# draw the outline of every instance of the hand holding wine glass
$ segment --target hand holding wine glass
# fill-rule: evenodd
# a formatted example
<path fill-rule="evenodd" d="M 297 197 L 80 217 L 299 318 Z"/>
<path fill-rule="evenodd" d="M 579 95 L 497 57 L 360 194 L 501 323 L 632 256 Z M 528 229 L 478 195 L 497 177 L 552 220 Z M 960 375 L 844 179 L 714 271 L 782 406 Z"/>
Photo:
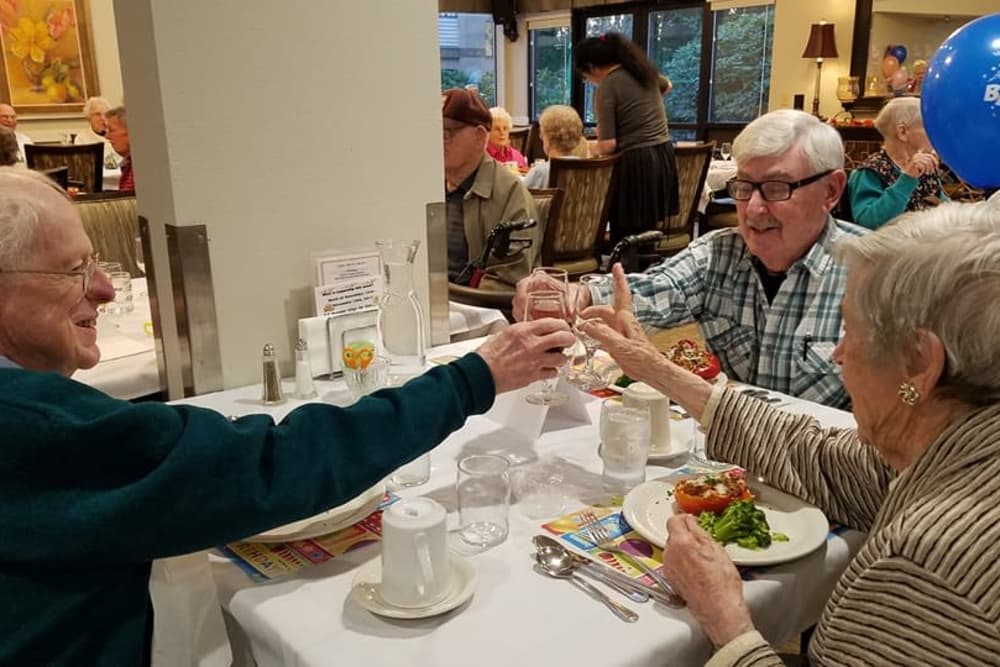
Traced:
<path fill-rule="evenodd" d="M 565 292 L 552 290 L 550 291 L 538 291 L 527 294 L 526 300 L 523 321 L 528 322 L 548 318 L 553 318 L 569 322 L 569 310 L 566 304 Z M 556 369 L 558 373 L 555 378 L 542 381 L 542 390 L 528 395 L 525 400 L 529 403 L 536 405 L 562 405 L 569 399 L 566 394 L 556 391 L 556 385 L 566 366 L 564 356 L 563 363 Z"/>

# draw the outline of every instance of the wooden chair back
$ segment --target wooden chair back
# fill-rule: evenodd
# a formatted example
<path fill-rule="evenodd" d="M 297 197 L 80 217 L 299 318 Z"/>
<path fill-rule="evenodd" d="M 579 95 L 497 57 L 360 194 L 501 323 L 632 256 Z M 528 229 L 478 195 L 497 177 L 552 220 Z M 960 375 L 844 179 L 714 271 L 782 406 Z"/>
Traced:
<path fill-rule="evenodd" d="M 526 154 L 527 141 L 530 128 L 526 126 L 522 127 L 513 127 L 510 131 L 509 136 L 512 147 L 518 150 L 522 155 Z"/>
<path fill-rule="evenodd" d="M 665 256 L 678 252 L 686 247 L 691 241 L 698 208 L 704 188 L 715 143 L 712 141 L 674 147 L 677 169 L 679 202 L 678 213 L 664 219 L 657 228 L 664 233 L 664 238 L 656 244 L 657 254 Z"/>
<path fill-rule="evenodd" d="M 550 161 L 549 187 L 561 189 L 564 193 L 558 219 L 547 224 L 543 246 L 543 262 L 547 265 L 563 266 L 572 275 L 579 275 L 596 270 L 599 265 L 600 243 L 604 236 L 614 189 L 614 168 L 618 159 L 618 154 L 599 158 L 582 159 L 553 157 Z"/>
<path fill-rule="evenodd" d="M 26 144 L 24 148 L 27 166 L 31 169 L 43 170 L 66 166 L 69 171 L 69 184 L 78 186 L 83 192 L 90 193 L 102 192 L 103 184 L 104 142 L 89 144 L 74 145 L 54 144 Z"/>

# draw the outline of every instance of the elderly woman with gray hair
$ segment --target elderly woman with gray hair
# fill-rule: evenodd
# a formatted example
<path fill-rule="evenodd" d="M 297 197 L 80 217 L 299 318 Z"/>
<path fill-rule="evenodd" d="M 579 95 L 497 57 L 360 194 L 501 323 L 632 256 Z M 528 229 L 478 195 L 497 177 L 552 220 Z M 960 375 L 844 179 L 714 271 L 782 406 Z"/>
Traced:
<path fill-rule="evenodd" d="M 874 230 L 905 211 L 921 210 L 948 199 L 942 189 L 938 171 L 939 162 L 923 126 L 919 98 L 905 97 L 891 100 L 876 117 L 875 125 L 885 141 L 881 150 L 872 154 L 851 173 L 848 184 L 851 212 L 854 222 Z"/>
<path fill-rule="evenodd" d="M 603 344 L 627 374 L 651 384 L 685 407 L 707 431 L 707 452 L 712 458 L 737 463 L 782 489 L 820 507 L 830 519 L 868 533 L 868 539 L 842 575 L 820 619 L 808 653 L 815 664 L 995 664 L 1000 651 L 1000 504 L 1000 307 L 1000 205 L 948 203 L 936 209 L 908 215 L 874 234 L 841 240 L 835 250 L 850 272 L 843 307 L 845 331 L 834 353 L 852 400 L 857 430 L 825 429 L 808 416 L 784 412 L 724 387 L 714 387 L 668 361 L 645 338 L 633 315 L 625 275 L 616 267 L 615 329 L 596 321 L 584 329 Z M 755 627 L 743 599 L 741 580 L 723 548 L 698 526 L 697 517 L 681 514 L 668 520 L 668 540 L 663 556 L 665 577 L 687 601 L 691 613 L 718 650 L 709 665 L 782 665 Z"/>
<path fill-rule="evenodd" d="M 544 110 L 539 118 L 539 129 L 544 151 L 549 158 L 556 157 L 586 158 L 590 153 L 584 136 L 582 119 L 573 107 L 565 105 L 551 105 Z M 535 164 L 524 178 L 524 184 L 531 189 L 547 188 L 549 184 L 550 161 L 543 161 Z"/>

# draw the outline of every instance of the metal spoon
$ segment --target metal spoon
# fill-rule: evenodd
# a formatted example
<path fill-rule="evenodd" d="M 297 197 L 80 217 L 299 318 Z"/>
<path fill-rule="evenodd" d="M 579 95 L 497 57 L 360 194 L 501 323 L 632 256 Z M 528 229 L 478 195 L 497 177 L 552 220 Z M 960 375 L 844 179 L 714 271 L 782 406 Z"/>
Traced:
<path fill-rule="evenodd" d="M 556 550 L 549 550 L 542 551 L 536 553 L 536 559 L 541 570 L 552 577 L 568 579 L 572 583 L 586 592 L 592 597 L 601 602 L 618 617 L 622 620 L 630 623 L 638 620 L 638 614 L 614 601 L 605 594 L 588 582 L 574 573 L 575 564 L 569 552 L 562 554 Z"/>
<path fill-rule="evenodd" d="M 578 573 L 584 574 L 608 586 L 637 603 L 647 602 L 650 598 L 650 594 L 619 582 L 595 565 L 586 559 L 570 552 L 557 543 L 553 545 L 544 545 L 536 541 L 537 552 L 548 558 L 550 552 L 554 552 L 560 556 L 564 554 L 568 555 Z"/>

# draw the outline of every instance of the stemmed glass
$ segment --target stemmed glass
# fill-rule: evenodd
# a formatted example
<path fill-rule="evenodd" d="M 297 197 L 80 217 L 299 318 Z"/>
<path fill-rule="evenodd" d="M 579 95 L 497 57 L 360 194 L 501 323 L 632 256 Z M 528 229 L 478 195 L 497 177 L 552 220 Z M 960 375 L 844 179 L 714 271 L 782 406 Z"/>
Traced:
<path fill-rule="evenodd" d="M 606 282 L 607 276 L 603 274 L 584 274 L 579 281 L 579 288 L 576 293 L 576 302 L 574 324 L 574 330 L 585 351 L 585 363 L 582 369 L 572 371 L 568 377 L 569 381 L 582 390 L 587 392 L 606 387 L 609 382 L 598 372 L 593 363 L 594 354 L 599 347 L 599 342 L 585 334 L 580 328 L 580 324 L 589 320 L 582 319 L 579 314 L 583 307 L 587 305 L 590 292 L 590 286 Z"/>
<path fill-rule="evenodd" d="M 729 142 L 723 142 L 720 147 L 720 156 L 726 161 L 730 160 L 732 152 L 732 144 Z"/>
<path fill-rule="evenodd" d="M 523 321 L 529 321 L 551 317 L 568 321 L 569 317 L 565 292 L 553 290 L 530 292 L 527 296 Z M 541 390 L 526 396 L 525 400 L 530 404 L 551 406 L 563 404 L 568 401 L 568 396 L 564 393 L 556 391 L 556 386 L 565 369 L 565 362 L 558 369 L 558 374 L 555 378 L 543 380 Z"/>

